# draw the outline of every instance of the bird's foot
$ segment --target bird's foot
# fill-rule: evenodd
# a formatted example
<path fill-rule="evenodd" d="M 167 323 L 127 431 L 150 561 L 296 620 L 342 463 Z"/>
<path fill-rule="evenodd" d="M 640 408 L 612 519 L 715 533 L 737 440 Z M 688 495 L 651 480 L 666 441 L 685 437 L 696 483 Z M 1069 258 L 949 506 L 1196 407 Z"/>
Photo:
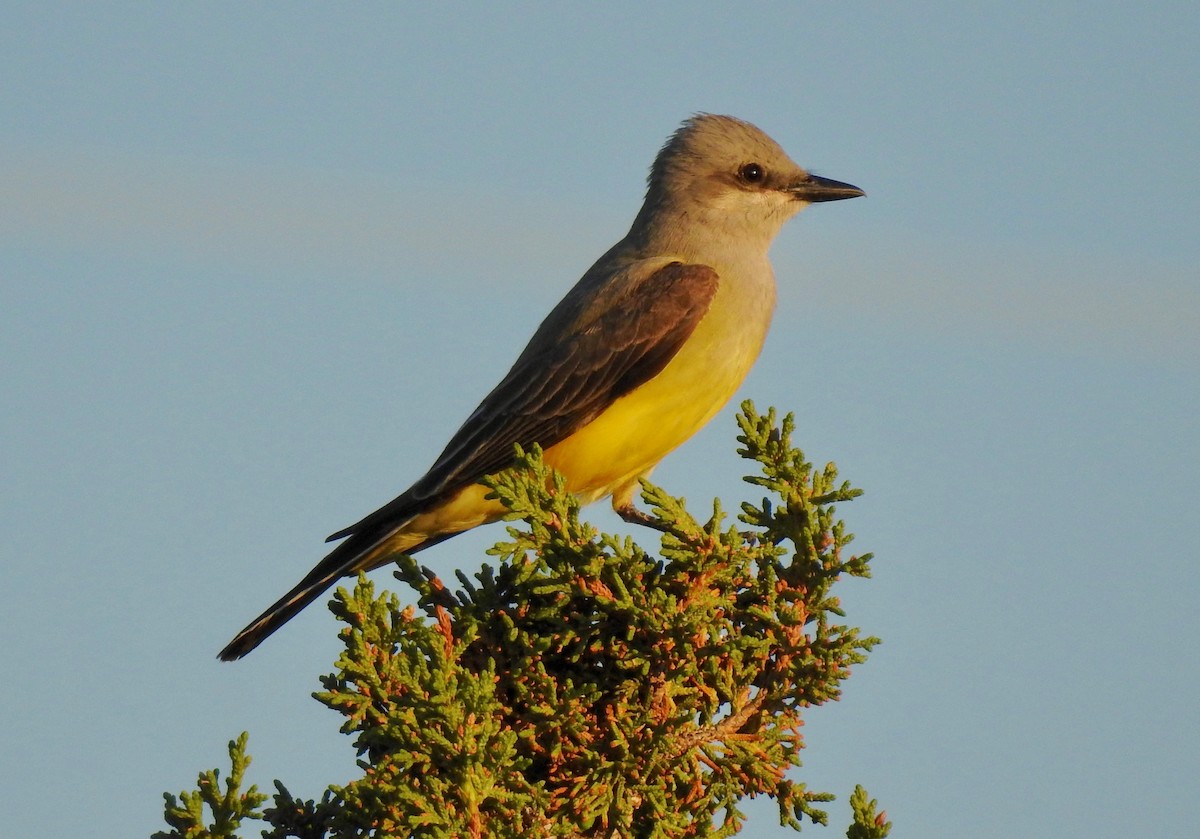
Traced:
<path fill-rule="evenodd" d="M 670 526 L 660 521 L 654 517 L 636 508 L 631 502 L 614 508 L 615 512 L 626 522 L 645 526 L 664 533 L 671 532 Z"/>

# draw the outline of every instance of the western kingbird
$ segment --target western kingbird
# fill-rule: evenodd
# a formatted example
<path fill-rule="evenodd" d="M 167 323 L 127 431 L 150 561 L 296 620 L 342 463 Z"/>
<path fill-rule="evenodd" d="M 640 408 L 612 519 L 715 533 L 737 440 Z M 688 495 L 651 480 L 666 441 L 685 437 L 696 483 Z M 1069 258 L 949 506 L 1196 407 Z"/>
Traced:
<path fill-rule="evenodd" d="M 626 236 L 598 259 L 541 324 L 509 372 L 466 420 L 428 472 L 400 496 L 326 541 L 343 540 L 300 583 L 246 627 L 218 654 L 222 660 L 240 659 L 343 576 L 384 565 L 399 553 L 414 553 L 468 529 L 501 518 L 505 510 L 478 481 L 511 465 L 515 443 L 542 446 L 545 462 L 563 474 L 568 489 L 586 503 L 611 495 L 614 510 L 626 520 L 646 524 L 650 519 L 632 504 L 637 484 L 665 456 L 707 423 L 732 397 L 760 353 L 771 318 L 777 292 L 767 250 L 784 223 L 808 204 L 864 196 L 860 188 L 811 174 L 794 163 L 777 143 L 752 124 L 727 116 L 700 114 L 688 120 L 667 140 L 651 167 L 645 201 Z"/>

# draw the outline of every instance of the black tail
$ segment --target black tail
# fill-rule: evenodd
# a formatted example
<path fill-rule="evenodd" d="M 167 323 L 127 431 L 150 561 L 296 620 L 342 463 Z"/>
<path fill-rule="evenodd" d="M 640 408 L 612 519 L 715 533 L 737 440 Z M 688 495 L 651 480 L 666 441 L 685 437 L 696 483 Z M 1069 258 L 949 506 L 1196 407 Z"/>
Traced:
<path fill-rule="evenodd" d="M 221 651 L 218 656 L 222 661 L 233 661 L 243 657 L 253 650 L 268 637 L 323 593 L 348 571 L 342 563 L 332 567 L 326 564 L 338 551 L 334 551 L 313 569 L 303 580 L 236 635 Z"/>
<path fill-rule="evenodd" d="M 222 661 L 233 661 L 245 656 L 343 577 L 381 566 L 397 555 L 386 555 L 367 564 L 364 558 L 398 529 L 394 527 L 381 533 L 354 533 L 320 562 L 292 589 L 242 630 L 217 655 Z M 457 534 L 447 533 L 432 537 L 408 549 L 405 553 L 414 554 Z"/>

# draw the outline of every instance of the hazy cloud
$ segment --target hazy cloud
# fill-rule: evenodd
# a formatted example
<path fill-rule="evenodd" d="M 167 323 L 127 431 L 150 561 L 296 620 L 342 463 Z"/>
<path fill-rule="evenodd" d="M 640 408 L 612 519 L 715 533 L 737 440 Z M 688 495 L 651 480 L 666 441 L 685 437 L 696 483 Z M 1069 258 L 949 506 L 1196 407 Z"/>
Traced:
<path fill-rule="evenodd" d="M 8 151 L 0 164 L 0 240 L 22 246 L 174 255 L 219 263 L 288 263 L 341 272 L 378 272 L 401 279 L 429 272 L 470 282 L 544 281 L 565 287 L 620 234 L 636 208 L 612 208 L 527 195 L 503 198 L 453 184 L 435 190 L 343 172 L 296 171 L 181 159 L 127 159 L 85 154 L 60 155 Z M 1072 252 L 1070 245 L 1039 253 L 999 243 L 953 244 L 922 240 L 909 232 L 812 221 L 817 208 L 783 234 L 773 254 L 783 287 L 781 302 L 796 312 L 843 311 L 889 327 L 949 338 L 984 333 L 994 339 L 1033 340 L 1108 352 L 1158 356 L 1195 364 L 1199 342 L 1200 285 L 1193 268 Z"/>

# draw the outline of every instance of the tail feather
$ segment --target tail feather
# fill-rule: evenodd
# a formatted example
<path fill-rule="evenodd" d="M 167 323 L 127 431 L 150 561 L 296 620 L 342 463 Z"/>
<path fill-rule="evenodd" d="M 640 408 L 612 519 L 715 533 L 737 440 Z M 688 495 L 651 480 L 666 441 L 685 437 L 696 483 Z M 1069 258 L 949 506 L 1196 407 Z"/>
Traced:
<path fill-rule="evenodd" d="M 237 634 L 219 653 L 218 658 L 224 661 L 233 661 L 244 657 L 329 588 L 346 573 L 345 567 L 340 565 L 322 574 L 315 574 L 326 564 L 322 562 L 308 576 Z"/>
<path fill-rule="evenodd" d="M 319 563 L 294 587 L 236 635 L 217 655 L 220 660 L 233 661 L 244 657 L 343 577 L 378 567 L 392 558 L 387 556 L 365 563 L 372 550 L 380 545 L 395 529 L 381 535 L 356 533 L 332 551 Z M 403 552 L 413 554 L 458 534 L 453 532 L 433 536 Z"/>

